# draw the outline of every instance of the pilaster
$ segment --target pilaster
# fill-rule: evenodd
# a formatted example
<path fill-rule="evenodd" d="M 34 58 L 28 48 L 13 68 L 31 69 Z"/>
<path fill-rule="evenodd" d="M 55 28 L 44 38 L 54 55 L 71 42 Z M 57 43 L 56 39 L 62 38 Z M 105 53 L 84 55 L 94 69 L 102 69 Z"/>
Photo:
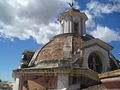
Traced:
<path fill-rule="evenodd" d="M 58 90 L 66 90 L 68 88 L 69 84 L 68 75 L 60 75 L 62 76 L 58 76 L 58 82 L 57 87 L 58 85 Z"/>

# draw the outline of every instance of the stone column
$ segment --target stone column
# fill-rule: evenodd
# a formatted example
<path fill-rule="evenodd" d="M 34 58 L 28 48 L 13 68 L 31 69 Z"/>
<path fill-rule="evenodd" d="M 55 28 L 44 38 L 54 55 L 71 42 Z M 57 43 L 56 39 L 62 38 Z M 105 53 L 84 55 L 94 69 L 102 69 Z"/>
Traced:
<path fill-rule="evenodd" d="M 64 24 L 64 33 L 67 33 L 67 21 L 65 19 Z"/>
<path fill-rule="evenodd" d="M 72 43 L 72 38 L 74 37 L 70 36 L 68 37 L 67 37 L 66 41 L 64 43 L 63 49 L 63 53 L 64 57 L 63 55 L 64 59 L 71 58 L 72 58 L 72 46 L 73 48 Z"/>
<path fill-rule="evenodd" d="M 66 23 L 64 19 L 64 28 L 63 26 L 64 30 L 64 34 L 65 32 L 66 24 L 65 26 Z"/>
<path fill-rule="evenodd" d="M 68 75 L 60 75 L 62 76 L 58 76 L 58 81 L 57 86 L 58 86 L 57 90 L 63 90 L 61 89 L 66 90 L 68 88 L 69 84 Z"/>
<path fill-rule="evenodd" d="M 15 86 L 14 90 L 21 90 L 20 81 L 20 76 L 16 76 L 15 82 Z"/>

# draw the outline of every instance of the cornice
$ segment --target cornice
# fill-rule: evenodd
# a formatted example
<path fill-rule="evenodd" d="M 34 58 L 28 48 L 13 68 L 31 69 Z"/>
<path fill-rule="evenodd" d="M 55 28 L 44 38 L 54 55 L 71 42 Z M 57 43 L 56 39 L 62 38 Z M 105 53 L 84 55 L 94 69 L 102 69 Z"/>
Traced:
<path fill-rule="evenodd" d="M 35 68 L 33 69 L 17 69 L 13 71 L 13 75 L 14 79 L 16 76 L 27 75 L 38 75 L 51 76 L 66 75 L 66 74 L 69 75 L 85 75 L 94 80 L 99 81 L 98 74 L 92 70 L 85 68 L 87 69 L 81 68 L 73 69 L 63 68 L 58 69 L 60 68 L 50 69 L 52 68 L 46 69 L 39 69 Z"/>
<path fill-rule="evenodd" d="M 113 49 L 114 48 L 110 45 L 106 43 L 99 39 L 95 38 L 95 39 L 90 40 L 82 43 L 82 47 L 81 45 L 82 48 L 91 46 L 96 44 L 100 46 L 106 50 L 108 51 Z"/>
<path fill-rule="evenodd" d="M 85 13 L 78 12 L 72 11 L 67 11 L 69 12 L 62 13 L 59 18 L 58 20 L 61 22 L 62 20 L 63 19 L 67 17 L 77 16 L 85 19 L 85 20 L 89 20 L 88 19 Z"/>

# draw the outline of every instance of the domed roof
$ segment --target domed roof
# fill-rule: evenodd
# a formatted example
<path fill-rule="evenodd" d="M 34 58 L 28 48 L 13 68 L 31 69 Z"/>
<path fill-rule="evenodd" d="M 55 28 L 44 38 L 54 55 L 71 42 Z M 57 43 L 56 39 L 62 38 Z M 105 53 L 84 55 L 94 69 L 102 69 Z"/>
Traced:
<path fill-rule="evenodd" d="M 64 55 L 65 49 L 64 51 L 65 47 L 65 46 L 69 48 L 70 47 L 72 47 L 72 52 L 70 53 L 73 53 L 79 49 L 77 48 L 80 48 L 82 42 L 84 42 L 93 38 L 94 37 L 92 37 L 88 35 L 84 36 L 80 36 L 75 34 L 61 34 L 56 36 L 53 38 L 53 39 L 41 48 L 35 52 L 34 59 L 33 61 L 52 60 L 63 60 L 65 58 Z"/>

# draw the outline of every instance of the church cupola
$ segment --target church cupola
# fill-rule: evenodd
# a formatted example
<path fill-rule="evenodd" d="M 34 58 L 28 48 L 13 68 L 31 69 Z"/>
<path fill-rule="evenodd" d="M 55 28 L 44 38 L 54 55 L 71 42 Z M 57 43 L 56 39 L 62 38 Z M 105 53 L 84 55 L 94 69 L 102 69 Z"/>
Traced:
<path fill-rule="evenodd" d="M 61 34 L 66 33 L 73 33 L 78 34 L 82 36 L 85 34 L 86 34 L 85 25 L 85 21 L 88 19 L 86 15 L 84 14 L 86 13 L 81 13 L 78 9 L 72 8 L 71 9 L 65 12 L 60 15 L 59 19 L 58 19 L 61 25 Z"/>

